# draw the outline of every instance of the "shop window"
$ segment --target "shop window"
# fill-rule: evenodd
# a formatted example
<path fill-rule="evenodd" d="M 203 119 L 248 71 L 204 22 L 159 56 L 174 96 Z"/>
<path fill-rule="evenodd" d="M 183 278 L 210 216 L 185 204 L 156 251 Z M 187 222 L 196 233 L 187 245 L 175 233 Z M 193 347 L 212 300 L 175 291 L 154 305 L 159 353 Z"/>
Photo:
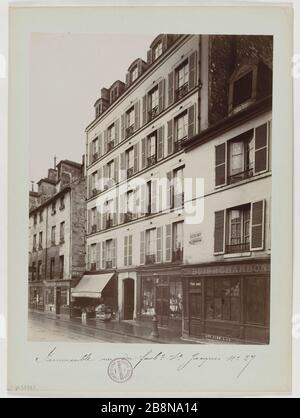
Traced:
<path fill-rule="evenodd" d="M 63 279 L 64 273 L 64 255 L 61 255 L 59 258 L 59 269 L 60 279 Z"/>
<path fill-rule="evenodd" d="M 245 295 L 245 309 L 246 321 L 248 324 L 261 325 L 266 325 L 267 321 L 266 303 L 267 299 L 267 280 L 259 278 L 247 278 L 244 283 L 245 285 L 244 293 Z"/>
<path fill-rule="evenodd" d="M 62 289 L 61 292 L 61 307 L 68 307 L 69 305 L 69 300 L 68 293 L 69 293 L 68 289 Z"/>
<path fill-rule="evenodd" d="M 169 316 L 172 318 L 178 318 L 180 319 L 182 315 L 183 298 L 182 283 L 180 279 L 178 280 L 170 280 L 170 314 Z"/>
<path fill-rule="evenodd" d="M 141 293 L 142 299 L 141 314 L 143 315 L 147 315 L 152 316 L 154 313 L 154 282 L 153 278 L 143 278 L 142 281 L 142 288 Z"/>
<path fill-rule="evenodd" d="M 205 297 L 206 315 L 206 319 L 230 321 L 238 322 L 240 319 L 240 281 L 237 279 L 207 279 L 205 287 Z"/>

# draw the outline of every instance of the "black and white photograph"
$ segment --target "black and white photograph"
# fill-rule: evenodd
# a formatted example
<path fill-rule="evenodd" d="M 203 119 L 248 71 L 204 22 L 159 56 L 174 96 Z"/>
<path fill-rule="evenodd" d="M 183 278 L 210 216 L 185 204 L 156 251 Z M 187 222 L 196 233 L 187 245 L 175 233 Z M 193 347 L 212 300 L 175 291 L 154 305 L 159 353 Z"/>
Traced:
<path fill-rule="evenodd" d="M 242 35 L 154 33 L 137 35 L 117 33 L 106 34 L 32 33 L 30 37 L 29 143 L 28 284 L 28 337 L 29 341 L 158 344 L 235 344 L 268 345 L 270 341 L 270 323 L 272 176 L 272 125 L 273 35 Z"/>

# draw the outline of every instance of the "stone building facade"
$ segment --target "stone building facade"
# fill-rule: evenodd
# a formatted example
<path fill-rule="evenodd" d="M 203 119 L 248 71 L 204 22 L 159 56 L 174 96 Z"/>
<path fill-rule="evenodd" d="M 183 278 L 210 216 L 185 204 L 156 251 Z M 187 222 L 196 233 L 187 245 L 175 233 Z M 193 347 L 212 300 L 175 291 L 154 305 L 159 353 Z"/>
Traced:
<path fill-rule="evenodd" d="M 28 297 L 29 307 L 58 314 L 64 314 L 69 315 L 71 303 L 70 289 L 83 275 L 85 268 L 85 190 L 84 165 L 68 160 L 61 160 L 54 169 L 49 169 L 47 177 L 41 179 L 38 183 L 38 191 L 30 191 L 29 196 L 30 205 L 29 220 L 29 293 Z"/>

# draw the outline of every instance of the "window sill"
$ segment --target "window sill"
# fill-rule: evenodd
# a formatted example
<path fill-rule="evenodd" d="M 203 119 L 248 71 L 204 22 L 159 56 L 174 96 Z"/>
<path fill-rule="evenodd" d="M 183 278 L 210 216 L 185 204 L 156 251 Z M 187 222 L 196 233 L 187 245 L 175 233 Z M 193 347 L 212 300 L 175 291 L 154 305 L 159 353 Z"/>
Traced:
<path fill-rule="evenodd" d="M 240 253 L 232 253 L 224 254 L 224 258 L 234 258 L 243 257 L 247 257 L 251 256 L 251 252 L 242 252 Z"/>

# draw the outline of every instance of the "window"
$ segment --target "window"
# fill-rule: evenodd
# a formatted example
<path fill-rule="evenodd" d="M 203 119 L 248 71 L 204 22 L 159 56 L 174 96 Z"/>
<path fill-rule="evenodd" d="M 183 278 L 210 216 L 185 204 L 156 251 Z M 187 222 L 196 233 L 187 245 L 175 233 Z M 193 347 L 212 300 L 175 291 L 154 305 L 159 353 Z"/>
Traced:
<path fill-rule="evenodd" d="M 39 222 L 41 223 L 43 220 L 43 211 L 40 211 L 39 214 Z"/>
<path fill-rule="evenodd" d="M 232 253 L 248 251 L 250 250 L 250 205 L 246 205 L 238 208 L 230 209 L 228 212 L 228 236 L 226 250 L 227 253 Z"/>
<path fill-rule="evenodd" d="M 51 245 L 55 245 L 56 243 L 56 226 L 52 226 L 51 231 Z"/>
<path fill-rule="evenodd" d="M 244 135 L 241 135 L 238 140 L 234 140 L 229 142 L 229 176 L 229 182 L 232 183 L 253 175 L 254 161 L 254 142 L 253 129 Z"/>
<path fill-rule="evenodd" d="M 38 280 L 41 280 L 42 276 L 42 262 L 40 259 L 38 262 L 38 267 L 37 276 Z"/>
<path fill-rule="evenodd" d="M 61 255 L 59 258 L 59 271 L 60 279 L 62 279 L 64 274 L 64 255 Z"/>
<path fill-rule="evenodd" d="M 92 160 L 95 161 L 98 157 L 98 138 L 95 138 L 92 142 Z"/>
<path fill-rule="evenodd" d="M 111 199 L 106 202 L 106 228 L 111 228 L 113 225 L 113 218 L 114 210 L 113 199 Z"/>
<path fill-rule="evenodd" d="M 188 61 L 186 60 L 181 66 L 176 69 L 175 74 L 175 84 L 176 88 L 175 93 L 175 100 L 179 100 L 180 99 L 188 92 L 188 80 L 189 76 Z"/>
<path fill-rule="evenodd" d="M 108 151 L 109 151 L 114 147 L 115 143 L 116 136 L 115 135 L 115 124 L 112 124 L 108 129 L 107 133 L 108 147 Z"/>
<path fill-rule="evenodd" d="M 111 268 L 112 260 L 113 241 L 111 238 L 110 240 L 106 240 L 106 264 L 107 262 L 106 268 Z"/>
<path fill-rule="evenodd" d="M 159 93 L 158 86 L 157 86 L 149 92 L 148 97 L 148 103 L 149 101 L 148 108 L 149 109 L 148 116 L 148 121 L 152 120 L 158 113 L 159 107 Z"/>
<path fill-rule="evenodd" d="M 124 237 L 124 265 L 127 266 L 131 266 L 132 264 L 132 235 L 129 235 Z"/>
<path fill-rule="evenodd" d="M 173 223 L 173 232 L 172 237 L 173 235 L 173 246 L 172 244 L 173 250 L 172 261 L 182 261 L 183 259 L 183 222 L 184 221 L 180 222 Z"/>
<path fill-rule="evenodd" d="M 60 242 L 61 244 L 65 242 L 65 222 L 61 222 L 60 225 Z"/>
<path fill-rule="evenodd" d="M 207 320 L 219 320 L 239 322 L 241 310 L 240 307 L 240 279 L 228 279 L 218 278 L 216 279 L 207 279 L 205 285 L 205 315 Z"/>
<path fill-rule="evenodd" d="M 154 302 L 155 304 L 154 295 L 154 281 L 152 277 L 142 278 L 141 300 L 142 298 L 141 309 L 141 314 L 143 315 L 152 316 L 154 313 Z"/>
<path fill-rule="evenodd" d="M 111 160 L 107 165 L 107 185 L 108 187 L 112 187 L 114 183 L 115 169 L 115 165 L 114 160 Z"/>
<path fill-rule="evenodd" d="M 186 111 L 185 113 L 181 115 L 175 119 L 175 144 L 174 149 L 175 147 L 175 152 L 180 149 L 180 145 L 182 141 L 182 140 L 186 138 L 188 134 L 188 116 Z"/>
<path fill-rule="evenodd" d="M 36 263 L 34 262 L 32 262 L 32 280 L 33 282 L 36 278 Z"/>
<path fill-rule="evenodd" d="M 133 190 L 131 190 L 126 193 L 126 212 L 124 218 L 125 222 L 131 221 L 133 219 L 134 207 L 134 194 Z"/>
<path fill-rule="evenodd" d="M 174 170 L 173 177 L 173 207 L 176 208 L 183 207 L 184 205 L 184 169 L 182 166 L 181 168 Z"/>
<path fill-rule="evenodd" d="M 170 279 L 169 285 L 170 287 L 169 298 L 170 296 L 169 317 L 181 319 L 182 315 L 183 297 L 182 284 L 181 279 Z"/>
<path fill-rule="evenodd" d="M 131 177 L 134 173 L 134 148 L 132 147 L 126 151 L 125 154 L 125 161 L 127 173 L 127 178 Z"/>
<path fill-rule="evenodd" d="M 251 99 L 252 95 L 252 88 L 253 72 L 251 71 L 246 74 L 234 82 L 233 87 L 233 107 L 239 106 L 240 105 L 250 99 Z"/>
<path fill-rule="evenodd" d="M 64 196 L 61 196 L 60 201 L 60 210 L 62 210 L 66 207 L 65 206 Z"/>
<path fill-rule="evenodd" d="M 55 259 L 53 256 L 50 260 L 50 280 L 53 280 L 54 276 L 55 260 Z"/>
<path fill-rule="evenodd" d="M 148 167 L 155 164 L 156 162 L 156 153 L 157 145 L 156 147 L 157 137 L 156 132 L 152 134 L 147 138 L 147 165 Z"/>
<path fill-rule="evenodd" d="M 127 125 L 126 132 L 126 137 L 130 136 L 134 131 L 134 106 L 131 107 L 126 113 L 126 127 Z"/>
<path fill-rule="evenodd" d="M 148 181 L 146 185 L 146 214 L 151 214 L 152 192 L 152 182 L 150 181 Z"/>
<path fill-rule="evenodd" d="M 42 231 L 40 232 L 39 233 L 39 249 L 42 249 L 43 233 Z"/>
<path fill-rule="evenodd" d="M 138 77 L 138 67 L 136 66 L 132 69 L 131 74 L 131 82 L 134 82 Z"/>
<path fill-rule="evenodd" d="M 113 103 L 118 97 L 118 87 L 116 87 L 112 89 L 111 92 L 111 103 Z"/>
<path fill-rule="evenodd" d="M 155 263 L 156 260 L 155 253 L 156 248 L 155 243 L 156 236 L 155 235 L 156 229 L 154 228 L 146 231 L 146 248 L 145 246 L 146 252 L 146 264 L 150 264 Z"/>
<path fill-rule="evenodd" d="M 91 209 L 91 233 L 93 233 L 97 232 L 97 208 L 95 207 Z"/>
<path fill-rule="evenodd" d="M 162 56 L 162 42 L 159 42 L 154 48 L 154 60 L 158 59 L 161 54 Z"/>
<path fill-rule="evenodd" d="M 35 233 L 33 236 L 33 251 L 36 251 L 36 246 L 37 236 Z"/>
<path fill-rule="evenodd" d="M 96 269 L 97 252 L 97 244 L 95 243 L 93 244 L 92 244 L 90 248 L 91 248 L 91 252 L 90 257 L 91 257 L 90 262 L 91 260 L 91 267 L 90 265 L 91 271 L 95 271 Z"/>
<path fill-rule="evenodd" d="M 52 204 L 52 214 L 53 216 L 56 212 L 56 201 L 53 201 Z"/>
<path fill-rule="evenodd" d="M 37 223 L 37 214 L 34 214 L 34 216 L 33 221 L 35 222 L 33 222 L 35 226 Z"/>

